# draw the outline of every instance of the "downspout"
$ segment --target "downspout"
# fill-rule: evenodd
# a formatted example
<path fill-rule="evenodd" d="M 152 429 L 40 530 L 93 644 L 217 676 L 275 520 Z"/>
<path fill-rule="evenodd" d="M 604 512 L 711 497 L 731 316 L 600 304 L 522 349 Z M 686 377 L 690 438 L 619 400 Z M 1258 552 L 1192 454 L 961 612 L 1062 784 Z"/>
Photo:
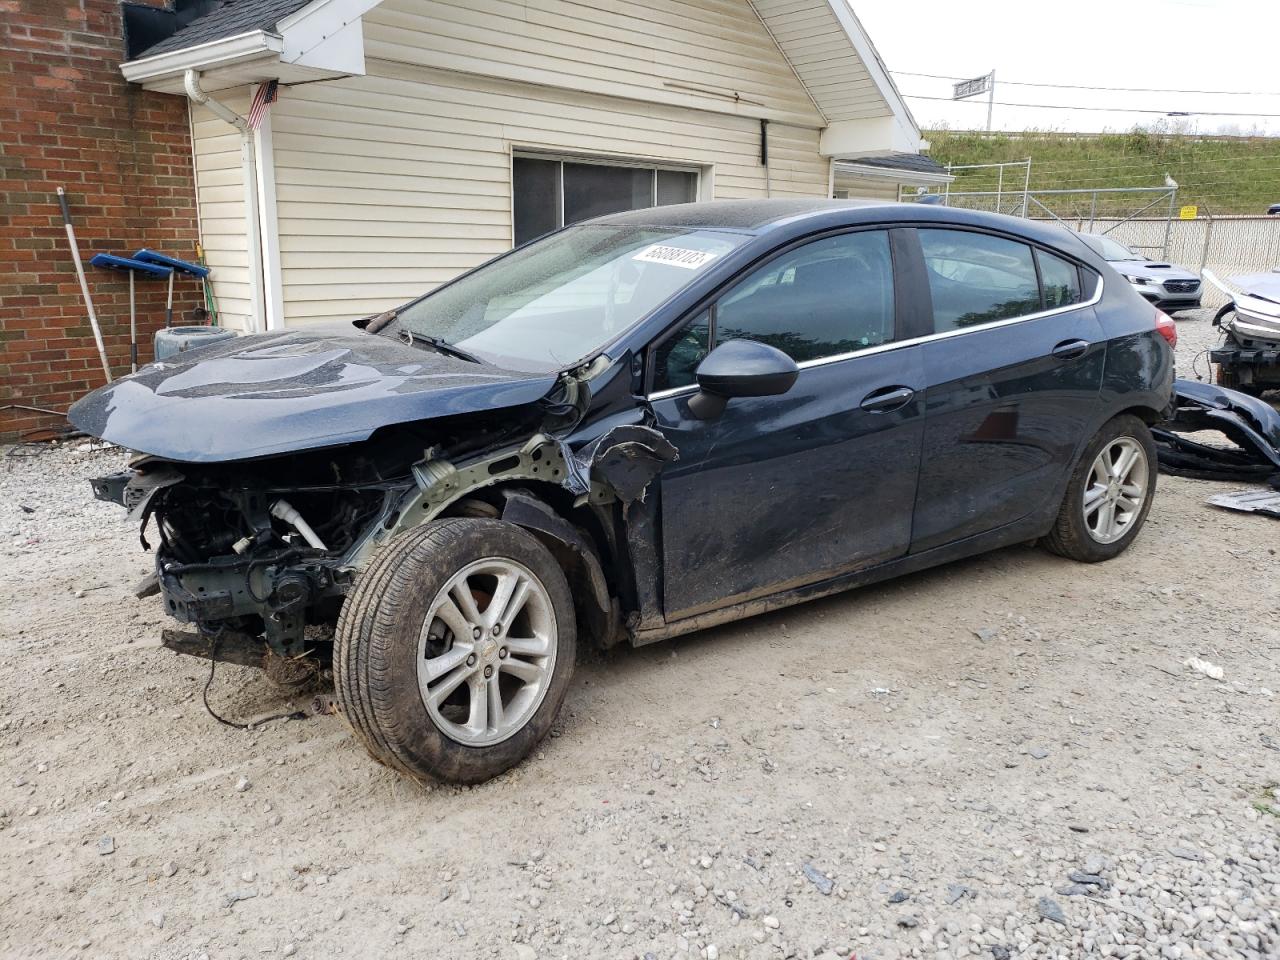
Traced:
<path fill-rule="evenodd" d="M 252 307 L 251 332 L 262 332 L 265 328 L 264 287 L 257 179 L 257 167 L 253 133 L 246 120 L 205 92 L 200 85 L 200 77 L 197 71 L 189 69 L 184 72 L 184 88 L 189 100 L 206 108 L 239 131 L 241 140 L 242 176 L 245 194 L 245 212 Z"/>

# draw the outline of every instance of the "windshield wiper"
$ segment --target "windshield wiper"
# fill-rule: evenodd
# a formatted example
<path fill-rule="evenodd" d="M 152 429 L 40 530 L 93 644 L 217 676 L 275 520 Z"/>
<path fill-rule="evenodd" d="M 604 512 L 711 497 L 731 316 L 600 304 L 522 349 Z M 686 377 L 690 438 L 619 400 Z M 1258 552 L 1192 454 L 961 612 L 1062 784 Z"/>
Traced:
<path fill-rule="evenodd" d="M 415 346 L 420 344 L 429 347 L 442 354 L 453 356 L 468 362 L 484 365 L 484 361 L 477 356 L 441 338 L 432 336 L 415 333 L 405 325 L 400 331 L 410 345 Z"/>

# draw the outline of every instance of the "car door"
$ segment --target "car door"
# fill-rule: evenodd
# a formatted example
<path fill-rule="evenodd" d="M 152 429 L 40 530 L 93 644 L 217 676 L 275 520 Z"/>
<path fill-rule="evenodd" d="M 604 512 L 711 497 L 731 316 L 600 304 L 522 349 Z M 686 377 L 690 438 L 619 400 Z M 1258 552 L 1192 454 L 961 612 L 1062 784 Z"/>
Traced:
<path fill-rule="evenodd" d="M 909 546 L 912 507 L 923 435 L 923 367 L 920 346 L 897 346 L 902 299 L 894 284 L 892 230 L 861 230 L 832 235 L 792 246 L 749 272 L 652 351 L 652 407 L 657 425 L 680 452 L 659 478 L 665 616 L 670 621 L 903 555 Z M 700 420 L 690 409 L 697 363 L 715 345 L 738 337 L 763 341 L 789 354 L 801 368 L 795 385 L 782 396 L 736 398 L 714 419 Z"/>
<path fill-rule="evenodd" d="M 1091 271 L 1062 257 L 1010 238 L 959 229 L 918 229 L 932 307 L 932 334 L 923 347 L 927 385 L 924 448 L 910 550 L 914 553 L 1011 524 L 1038 511 L 1056 512 L 1059 504 L 1052 502 L 1097 411 L 1106 349 L 1103 331 L 1088 300 L 1100 279 Z"/>

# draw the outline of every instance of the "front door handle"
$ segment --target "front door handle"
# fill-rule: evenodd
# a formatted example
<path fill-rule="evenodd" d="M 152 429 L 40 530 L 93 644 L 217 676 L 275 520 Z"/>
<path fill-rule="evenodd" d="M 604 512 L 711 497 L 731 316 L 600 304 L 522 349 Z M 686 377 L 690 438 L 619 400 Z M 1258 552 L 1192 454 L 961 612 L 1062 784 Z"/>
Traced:
<path fill-rule="evenodd" d="M 880 413 L 892 411 L 900 408 L 912 400 L 916 393 L 913 389 L 903 386 L 890 386 L 873 391 L 862 400 L 860 406 L 865 411 L 873 413 Z"/>
<path fill-rule="evenodd" d="M 1052 356 L 1061 360 L 1071 360 L 1076 359 L 1084 355 L 1091 345 L 1088 341 L 1076 339 L 1061 342 L 1054 347 L 1051 352 Z"/>

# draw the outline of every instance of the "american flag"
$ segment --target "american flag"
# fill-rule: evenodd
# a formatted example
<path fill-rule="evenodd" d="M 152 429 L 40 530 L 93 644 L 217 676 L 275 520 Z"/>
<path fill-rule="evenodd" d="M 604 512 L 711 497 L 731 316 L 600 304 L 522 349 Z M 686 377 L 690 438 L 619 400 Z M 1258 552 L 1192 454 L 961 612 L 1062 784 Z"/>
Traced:
<path fill-rule="evenodd" d="M 250 129 L 257 129 L 264 119 L 271 104 L 277 99 L 278 80 L 273 79 L 259 85 L 253 99 L 247 118 L 247 123 Z"/>

